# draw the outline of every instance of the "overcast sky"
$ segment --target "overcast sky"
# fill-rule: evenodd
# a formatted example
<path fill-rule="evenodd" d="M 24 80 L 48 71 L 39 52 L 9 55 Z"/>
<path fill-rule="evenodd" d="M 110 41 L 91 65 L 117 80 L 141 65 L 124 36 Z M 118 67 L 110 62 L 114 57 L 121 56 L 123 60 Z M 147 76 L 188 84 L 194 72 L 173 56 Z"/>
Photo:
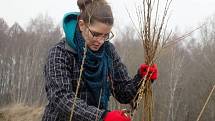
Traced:
<path fill-rule="evenodd" d="M 0 17 L 4 18 L 8 23 L 10 25 L 11 25 L 16 21 L 20 24 L 25 27 L 30 19 L 36 17 L 39 13 L 46 14 L 46 13 L 53 18 L 55 23 L 60 23 L 64 14 L 67 12 L 74 11 L 78 11 L 78 8 L 76 4 L 77 0 L 0 0 Z M 173 2 L 171 8 L 171 13 L 170 24 L 172 27 L 176 27 L 184 29 L 185 28 L 195 27 L 210 16 L 215 15 L 215 0 L 173 0 Z M 126 6 L 132 14 L 132 12 L 135 8 L 135 4 L 137 0 L 107 0 L 110 4 L 112 7 L 115 19 L 115 26 L 117 26 L 121 25 L 125 26 L 129 24 L 130 20 L 126 11 L 125 8 Z M 161 2 L 163 1 L 164 2 L 166 0 L 160 0 Z"/>

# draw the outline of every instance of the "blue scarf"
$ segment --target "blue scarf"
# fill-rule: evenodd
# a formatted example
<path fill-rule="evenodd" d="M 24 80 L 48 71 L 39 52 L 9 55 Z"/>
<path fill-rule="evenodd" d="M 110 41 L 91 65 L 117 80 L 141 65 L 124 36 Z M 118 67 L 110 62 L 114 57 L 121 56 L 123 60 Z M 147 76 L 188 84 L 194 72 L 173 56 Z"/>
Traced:
<path fill-rule="evenodd" d="M 86 81 L 85 82 L 87 86 L 87 90 L 94 94 L 94 98 L 97 103 L 98 103 L 100 99 L 100 106 L 102 106 L 102 108 L 107 109 L 108 107 L 108 103 L 110 95 L 109 82 L 107 78 L 108 76 L 109 66 L 111 62 L 106 52 L 109 49 L 106 49 L 106 44 L 108 43 L 104 43 L 98 51 L 93 51 L 88 48 L 87 47 L 86 57 L 84 65 L 84 69 L 82 77 L 82 81 Z M 79 63 L 81 63 L 83 58 L 85 41 L 80 32 L 77 28 L 75 34 L 74 39 L 75 49 L 77 53 Z M 101 98 L 100 96 L 101 93 Z"/>

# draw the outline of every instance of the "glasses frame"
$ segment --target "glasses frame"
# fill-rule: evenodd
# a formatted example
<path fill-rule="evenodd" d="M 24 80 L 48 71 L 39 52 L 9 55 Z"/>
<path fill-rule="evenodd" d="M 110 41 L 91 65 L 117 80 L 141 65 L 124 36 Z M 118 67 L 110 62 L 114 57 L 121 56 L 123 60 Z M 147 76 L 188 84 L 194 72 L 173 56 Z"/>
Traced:
<path fill-rule="evenodd" d="M 102 34 L 102 36 L 101 35 L 96 36 L 95 32 L 92 31 L 92 30 L 89 28 L 89 26 L 86 27 L 88 28 L 89 31 L 93 37 L 93 38 L 100 38 L 100 36 L 104 39 L 104 41 L 108 41 L 111 40 L 114 37 L 114 35 L 112 31 L 110 31 L 110 33 L 108 33 L 108 36 L 106 38 L 104 34 Z M 110 34 L 111 34 L 111 35 Z M 108 37 L 108 38 L 107 38 Z"/>

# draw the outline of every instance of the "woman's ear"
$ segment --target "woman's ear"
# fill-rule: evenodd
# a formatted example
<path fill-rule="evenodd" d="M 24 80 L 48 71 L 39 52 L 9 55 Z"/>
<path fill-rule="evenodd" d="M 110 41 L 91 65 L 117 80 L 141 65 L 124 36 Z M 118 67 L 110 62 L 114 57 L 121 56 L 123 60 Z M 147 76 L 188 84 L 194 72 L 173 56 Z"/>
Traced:
<path fill-rule="evenodd" d="M 79 20 L 78 24 L 81 32 L 85 30 L 85 24 L 83 20 Z"/>

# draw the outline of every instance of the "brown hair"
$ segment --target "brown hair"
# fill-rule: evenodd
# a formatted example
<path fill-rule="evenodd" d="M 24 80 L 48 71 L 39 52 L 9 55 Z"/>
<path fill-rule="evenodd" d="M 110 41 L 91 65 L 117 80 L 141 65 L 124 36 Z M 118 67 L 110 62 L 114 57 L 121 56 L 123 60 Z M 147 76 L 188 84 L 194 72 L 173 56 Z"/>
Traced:
<path fill-rule="evenodd" d="M 113 25 L 114 22 L 111 8 L 109 4 L 104 0 L 78 0 L 77 3 L 78 6 L 81 12 L 80 15 L 80 19 L 83 19 L 85 23 L 93 24 L 96 21 L 104 23 L 104 24 Z"/>

